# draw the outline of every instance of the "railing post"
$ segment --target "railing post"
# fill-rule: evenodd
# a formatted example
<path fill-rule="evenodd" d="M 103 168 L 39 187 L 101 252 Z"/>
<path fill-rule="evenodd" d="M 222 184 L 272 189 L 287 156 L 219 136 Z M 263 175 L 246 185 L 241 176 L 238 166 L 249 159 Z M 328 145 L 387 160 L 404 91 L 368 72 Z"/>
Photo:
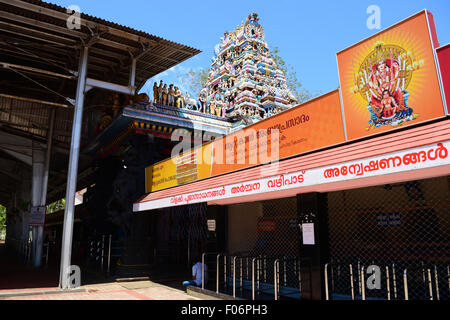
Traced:
<path fill-rule="evenodd" d="M 261 262 L 260 257 L 259 257 L 256 262 L 257 264 L 257 283 L 258 293 L 260 289 L 260 278 L 261 266 Z"/>
<path fill-rule="evenodd" d="M 242 293 L 243 290 L 243 269 L 242 262 L 242 258 L 241 256 L 239 260 L 240 262 L 240 289 Z"/>
<path fill-rule="evenodd" d="M 104 255 L 105 239 L 105 235 L 102 235 L 102 239 L 101 246 L 102 244 L 101 251 L 101 270 L 103 273 L 104 265 Z"/>
<path fill-rule="evenodd" d="M 112 235 L 109 235 L 108 252 L 107 270 L 108 277 L 110 275 L 110 271 L 111 255 L 112 238 Z"/>
<path fill-rule="evenodd" d="M 362 266 L 361 269 L 361 290 L 362 300 L 365 300 L 365 285 L 364 270 L 364 266 Z"/>
<path fill-rule="evenodd" d="M 404 269 L 403 275 L 404 289 L 405 300 L 409 300 L 408 293 L 407 276 L 407 269 Z"/>
<path fill-rule="evenodd" d="M 217 255 L 216 262 L 216 293 L 219 293 L 219 271 L 220 265 L 219 263 L 221 254 L 220 253 Z"/>
<path fill-rule="evenodd" d="M 426 283 L 425 270 L 424 265 L 424 261 L 421 261 L 422 271 L 422 279 L 424 284 Z"/>
<path fill-rule="evenodd" d="M 29 240 L 28 239 L 27 248 L 27 261 L 29 262 L 31 259 L 31 251 L 32 253 L 31 247 L 31 243 L 33 243 Z"/>
<path fill-rule="evenodd" d="M 447 268 L 447 272 L 448 282 L 448 287 L 450 291 L 450 268 L 448 264 Z"/>
<path fill-rule="evenodd" d="M 247 255 L 246 260 L 246 277 L 248 281 L 249 278 L 249 258 Z"/>
<path fill-rule="evenodd" d="M 432 283 L 431 272 L 429 268 L 427 270 L 427 274 L 429 289 L 430 300 L 433 300 L 433 298 Z"/>
<path fill-rule="evenodd" d="M 354 300 L 354 286 L 353 282 L 354 284 L 353 277 L 353 271 L 352 264 L 350 264 L 349 267 L 350 274 L 350 278 L 351 290 L 352 300 Z"/>
<path fill-rule="evenodd" d="M 233 259 L 233 297 L 237 296 L 235 294 L 235 284 L 236 280 L 235 282 L 236 274 L 236 258 L 238 257 L 234 256 Z"/>
<path fill-rule="evenodd" d="M 274 299 L 277 300 L 278 300 L 278 268 L 277 268 L 279 261 L 277 258 L 274 262 Z"/>
<path fill-rule="evenodd" d="M 361 282 L 361 278 L 360 269 L 361 271 L 360 261 L 358 260 L 358 279 L 359 295 L 363 294 L 362 293 Z"/>
<path fill-rule="evenodd" d="M 437 300 L 440 300 L 439 292 L 438 275 L 437 268 L 435 264 L 434 268 L 435 278 L 436 295 Z"/>
<path fill-rule="evenodd" d="M 202 280 L 201 278 L 202 282 L 202 291 L 204 288 L 204 284 L 205 280 L 204 282 L 205 276 L 204 277 L 205 271 L 205 257 L 206 253 L 203 253 L 202 256 Z"/>
<path fill-rule="evenodd" d="M 386 276 L 387 292 L 387 297 L 389 301 L 390 299 L 390 281 L 389 268 L 390 267 L 386 266 Z"/>
<path fill-rule="evenodd" d="M 299 290 L 301 295 L 302 290 L 302 286 L 301 273 L 301 265 L 299 260 L 297 265 L 297 256 L 294 261 L 295 261 L 295 268 L 298 275 L 299 285 Z"/>
<path fill-rule="evenodd" d="M 266 257 L 264 254 L 263 267 L 264 283 L 267 283 L 267 279 L 266 275 L 268 274 L 266 272 L 267 268 L 267 264 Z"/>
<path fill-rule="evenodd" d="M 227 257 L 224 253 L 224 279 L 225 287 L 228 287 L 227 282 L 227 263 L 226 265 L 227 259 Z"/>
<path fill-rule="evenodd" d="M 326 263 L 324 267 L 324 271 L 325 285 L 325 290 L 326 300 L 329 300 L 329 296 L 328 281 L 328 263 Z"/>
<path fill-rule="evenodd" d="M 47 243 L 46 254 L 46 266 L 48 266 L 48 262 L 49 248 L 49 243 Z"/>
<path fill-rule="evenodd" d="M 394 294 L 394 298 L 397 299 L 397 290 L 396 277 L 395 268 L 395 264 L 392 264 L 393 276 L 393 284 Z"/>
<path fill-rule="evenodd" d="M 255 300 L 255 259 L 257 258 L 253 258 L 252 261 L 252 300 Z"/>
<path fill-rule="evenodd" d="M 334 269 L 335 263 L 333 260 L 331 266 L 330 264 L 331 282 L 331 291 L 334 292 L 335 292 L 334 279 Z"/>

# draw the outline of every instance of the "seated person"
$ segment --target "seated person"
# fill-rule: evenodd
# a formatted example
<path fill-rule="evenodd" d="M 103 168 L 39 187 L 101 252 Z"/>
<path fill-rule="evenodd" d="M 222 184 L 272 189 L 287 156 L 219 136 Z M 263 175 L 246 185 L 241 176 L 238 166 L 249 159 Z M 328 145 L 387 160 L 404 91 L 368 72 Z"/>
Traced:
<path fill-rule="evenodd" d="M 194 286 L 201 287 L 202 285 L 202 264 L 201 259 L 196 256 L 192 261 L 193 265 L 192 270 L 192 275 L 193 279 L 185 281 L 181 284 L 185 287 L 191 285 L 189 286 Z M 204 276 L 205 282 L 206 284 L 208 279 L 207 276 L 208 269 L 205 263 L 204 270 Z"/>

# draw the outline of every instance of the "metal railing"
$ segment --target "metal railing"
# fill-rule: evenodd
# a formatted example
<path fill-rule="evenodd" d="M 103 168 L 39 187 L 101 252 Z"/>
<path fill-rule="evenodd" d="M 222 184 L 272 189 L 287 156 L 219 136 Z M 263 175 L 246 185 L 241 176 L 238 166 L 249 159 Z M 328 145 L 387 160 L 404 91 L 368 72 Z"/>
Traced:
<path fill-rule="evenodd" d="M 11 246 L 12 243 L 12 250 L 14 250 L 17 255 L 23 260 L 25 264 L 27 264 L 31 263 L 32 247 L 32 241 L 29 239 L 25 240 L 21 239 L 10 238 L 9 237 L 8 242 Z M 45 242 L 44 244 L 43 242 L 42 255 L 42 259 L 45 259 L 45 266 L 48 266 L 49 256 L 49 251 L 50 244 L 49 242 Z"/>
<path fill-rule="evenodd" d="M 405 300 L 409 300 L 410 296 L 408 285 L 408 274 L 412 274 L 415 272 L 420 272 L 422 276 L 422 280 L 424 285 L 425 290 L 428 294 L 428 300 L 440 300 L 439 287 L 439 280 L 437 266 L 435 265 L 431 265 L 425 266 L 423 263 L 421 267 L 411 267 L 403 269 L 403 274 L 404 294 Z M 450 289 L 450 283 L 449 266 L 447 266 L 447 280 L 449 283 L 449 291 Z"/>
<path fill-rule="evenodd" d="M 361 300 L 366 300 L 365 275 L 368 269 L 358 260 L 357 264 L 355 266 L 351 263 L 346 263 L 332 262 L 326 263 L 324 267 L 325 291 L 325 296 L 326 300 L 330 300 L 330 293 L 329 274 L 328 269 L 330 269 L 331 280 L 331 292 L 334 292 L 335 288 L 335 279 L 334 274 L 336 272 L 339 278 L 343 273 L 340 271 L 348 267 L 348 275 L 347 273 L 350 294 L 352 300 L 355 300 L 357 295 L 361 297 Z M 390 279 L 390 275 L 389 266 L 385 266 L 386 288 L 387 300 L 391 300 Z M 394 283 L 395 293 L 396 291 L 395 270 L 395 266 L 393 265 L 394 270 L 393 273 Z M 356 280 L 358 285 L 358 294 L 355 293 L 355 284 Z M 356 272 L 357 280 L 355 277 L 354 266 Z M 337 267 L 337 272 L 335 270 L 333 267 Z"/>
<path fill-rule="evenodd" d="M 220 293 L 222 288 L 224 293 L 228 293 L 235 298 L 238 296 L 238 288 L 241 296 L 251 295 L 251 299 L 255 300 L 257 295 L 264 294 L 273 294 L 275 301 L 288 292 L 291 296 L 295 295 L 300 297 L 302 288 L 302 279 L 300 270 L 301 262 L 308 260 L 293 256 L 283 256 L 271 257 L 263 255 L 256 256 L 239 254 L 231 255 L 224 253 L 205 253 L 202 254 L 202 278 L 204 275 L 203 267 L 205 263 L 205 259 L 207 255 L 215 255 L 216 264 L 215 273 L 215 289 L 216 293 Z M 269 282 L 270 275 L 273 275 L 273 290 L 272 288 L 271 279 Z M 270 270 L 270 262 L 273 261 L 273 270 Z M 202 289 L 204 289 L 204 285 L 202 281 Z M 283 290 L 279 291 L 282 286 Z M 271 293 L 267 289 L 272 290 Z M 223 281 L 223 288 L 221 286 Z"/>
<path fill-rule="evenodd" d="M 120 242 L 112 240 L 112 235 L 103 235 L 98 239 L 89 241 L 89 260 L 99 264 L 100 271 L 110 275 L 111 271 L 111 264 L 112 258 L 116 258 L 120 257 L 120 254 L 114 254 L 113 250 L 121 249 Z"/>
<path fill-rule="evenodd" d="M 393 264 L 378 266 L 381 273 L 377 276 L 380 277 L 379 282 L 383 287 L 378 288 L 383 296 L 375 298 L 389 300 L 402 299 L 406 300 L 415 299 L 441 300 L 440 290 L 450 290 L 450 269 L 448 265 L 446 267 L 446 274 L 444 278 L 441 273 L 441 282 L 440 284 L 438 266 L 435 264 L 428 264 L 424 263 L 420 266 L 409 266 L 401 268 L 397 264 Z M 351 299 L 355 301 L 357 294 L 363 300 L 368 299 L 366 288 L 366 280 L 365 276 L 369 268 L 357 261 L 356 272 L 357 279 L 355 279 L 354 266 L 350 263 L 343 263 L 331 262 L 324 265 L 325 293 L 326 300 L 330 300 L 331 294 L 335 292 L 334 284 L 334 280 L 347 285 L 347 288 L 340 288 L 340 292 L 344 294 L 351 295 Z M 401 270 L 402 274 L 400 278 L 400 286 L 403 285 L 403 289 L 399 293 L 399 284 L 396 275 L 396 269 Z M 336 277 L 336 270 L 343 269 L 348 268 L 348 272 L 340 273 L 341 278 Z M 355 292 L 355 281 L 358 285 L 358 293 Z M 384 285 L 382 283 L 383 275 L 385 280 Z M 446 282 L 446 286 L 442 286 L 442 282 Z M 349 282 L 342 278 L 347 277 Z M 446 281 L 442 280 L 446 277 Z M 403 297 L 401 292 L 403 291 Z"/>
<path fill-rule="evenodd" d="M 205 276 L 205 258 L 209 255 L 215 255 L 218 253 L 208 253 L 204 252 L 203 254 L 202 252 L 202 280 L 201 278 L 202 285 L 202 289 L 205 289 L 205 281 L 206 283 L 208 278 L 209 280 L 209 275 L 206 279 Z M 210 272 L 209 268 L 207 271 L 208 272 Z M 218 256 L 221 254 L 217 255 Z"/>
<path fill-rule="evenodd" d="M 43 252 L 45 252 L 42 256 L 43 259 L 45 259 L 45 265 L 48 266 L 49 252 L 50 243 L 48 242 L 47 242 L 43 244 Z"/>

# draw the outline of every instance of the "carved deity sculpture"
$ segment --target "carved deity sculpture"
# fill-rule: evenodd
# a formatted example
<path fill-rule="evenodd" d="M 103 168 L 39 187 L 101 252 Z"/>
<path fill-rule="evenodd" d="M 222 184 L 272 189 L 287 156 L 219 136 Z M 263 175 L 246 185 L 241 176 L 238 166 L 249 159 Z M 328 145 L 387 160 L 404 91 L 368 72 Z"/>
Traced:
<path fill-rule="evenodd" d="M 179 88 L 177 87 L 175 87 L 175 95 L 176 107 L 179 108 L 184 108 L 184 100 L 181 92 Z"/>
<path fill-rule="evenodd" d="M 157 103 L 158 103 L 159 97 L 158 87 L 156 82 L 154 82 L 153 91 L 154 102 Z"/>
<path fill-rule="evenodd" d="M 161 79 L 158 87 L 158 98 L 157 103 L 161 104 L 162 102 L 163 85 L 163 81 Z"/>
<path fill-rule="evenodd" d="M 171 106 L 175 106 L 175 91 L 173 87 L 173 84 L 171 84 L 169 85 L 168 94 L 168 105 Z"/>
<path fill-rule="evenodd" d="M 163 88 L 162 89 L 162 103 L 163 105 L 167 105 L 168 99 L 168 93 L 167 84 L 164 84 Z"/>

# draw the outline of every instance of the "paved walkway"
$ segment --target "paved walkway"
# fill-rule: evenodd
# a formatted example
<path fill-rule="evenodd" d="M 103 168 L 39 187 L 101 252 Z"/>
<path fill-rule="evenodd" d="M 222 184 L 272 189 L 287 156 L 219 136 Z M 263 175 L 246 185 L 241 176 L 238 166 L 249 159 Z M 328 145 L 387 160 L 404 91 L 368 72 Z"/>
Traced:
<path fill-rule="evenodd" d="M 74 290 L 74 292 L 62 292 L 58 289 L 54 288 L 38 289 L 6 290 L 0 290 L 0 300 L 201 300 L 189 295 L 182 290 L 178 289 L 162 284 L 150 281 L 139 281 L 137 282 L 114 282 L 81 286 L 79 290 Z"/>
<path fill-rule="evenodd" d="M 84 273 L 84 282 L 79 290 L 61 292 L 58 288 L 59 278 L 59 267 L 52 265 L 36 269 L 25 265 L 20 259 L 9 251 L 3 243 L 0 243 L 0 300 L 199 300 L 198 298 L 188 295 L 181 286 L 182 279 L 175 279 L 162 281 L 156 280 L 117 282 L 113 279 L 109 280 L 97 276 Z"/>

